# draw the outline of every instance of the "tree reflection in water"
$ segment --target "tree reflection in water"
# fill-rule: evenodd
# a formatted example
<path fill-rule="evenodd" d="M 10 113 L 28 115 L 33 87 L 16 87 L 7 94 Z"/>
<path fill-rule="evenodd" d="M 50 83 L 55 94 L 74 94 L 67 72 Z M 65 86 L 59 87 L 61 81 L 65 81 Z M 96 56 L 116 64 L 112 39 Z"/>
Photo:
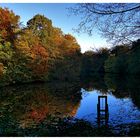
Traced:
<path fill-rule="evenodd" d="M 108 96 L 113 95 L 117 99 L 131 99 L 133 103 L 139 110 L 140 108 L 140 86 L 139 88 L 140 81 L 138 77 L 123 77 L 108 75 L 101 76 L 97 75 L 92 77 L 81 80 L 81 83 L 64 83 L 58 82 L 60 83 L 45 84 L 41 83 L 28 85 L 22 85 L 5 87 L 1 88 L 0 101 L 0 136 L 39 136 L 37 135 L 45 136 L 65 136 L 63 135 L 70 136 L 68 135 L 77 136 L 84 136 L 82 135 L 89 136 L 108 136 L 108 135 L 112 136 L 114 135 L 112 130 L 115 129 L 109 123 L 111 114 L 110 109 L 111 106 L 107 103 Z M 73 118 L 76 114 L 81 105 L 82 98 L 88 98 L 89 96 L 82 97 L 81 88 L 85 89 L 87 91 L 86 96 L 88 93 L 88 91 L 100 91 L 101 95 L 99 96 L 104 96 L 106 100 L 105 105 L 105 120 L 104 122 L 108 129 L 103 129 L 105 130 L 103 133 L 97 129 L 92 128 L 92 127 L 83 120 L 82 122 L 77 119 L 78 123 L 75 122 Z M 98 125 L 102 127 L 102 120 L 98 109 L 97 108 L 98 113 L 97 118 Z M 131 125 L 132 131 L 138 132 L 140 126 L 138 129 Z M 65 119 L 70 117 L 71 124 L 68 119 L 65 123 Z M 116 135 L 121 134 L 121 130 L 125 130 L 124 128 L 120 128 L 119 134 Z M 86 108 L 86 112 L 91 108 Z M 84 130 L 81 135 L 81 129 Z M 93 129 L 95 133 L 91 133 Z M 93 104 L 96 101 L 92 101 Z M 107 105 L 109 109 L 108 112 Z M 98 99 L 98 95 L 96 98 Z"/>
<path fill-rule="evenodd" d="M 12 87 L 5 88 L 1 89 L 0 100 L 0 105 L 1 117 L 5 118 L 5 122 L 10 121 L 19 123 L 19 127 L 25 128 L 37 125 L 39 123 L 44 120 L 46 116 L 53 115 L 59 117 L 63 117 L 74 116 L 78 107 L 79 107 L 81 96 L 80 89 L 77 85 L 64 83 L 57 84 L 53 83 L 53 85 L 49 84 L 49 85 L 44 84 L 24 85 Z M 5 124 L 4 120 L 2 123 Z"/>

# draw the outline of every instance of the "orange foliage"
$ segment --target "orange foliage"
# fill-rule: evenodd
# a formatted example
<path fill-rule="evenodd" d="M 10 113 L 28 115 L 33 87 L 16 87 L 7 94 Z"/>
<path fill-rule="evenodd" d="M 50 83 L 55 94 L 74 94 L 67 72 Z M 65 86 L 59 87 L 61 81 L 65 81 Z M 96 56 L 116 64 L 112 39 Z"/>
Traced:
<path fill-rule="evenodd" d="M 80 49 L 79 45 L 78 45 L 76 40 L 72 35 L 68 34 L 65 35 L 61 30 L 61 29 L 53 27 L 52 24 L 51 20 L 41 15 L 37 15 L 32 18 L 32 19 L 28 21 L 27 26 L 28 27 L 20 28 L 19 19 L 20 17 L 16 15 L 11 11 L 5 8 L 0 8 L 0 46 L 4 47 L 8 52 L 6 56 L 8 58 L 4 65 L 7 66 L 7 70 L 4 74 L 9 74 L 8 76 L 14 81 L 18 81 L 22 79 L 21 75 L 23 75 L 23 80 L 27 81 L 28 76 L 29 77 L 29 81 L 44 80 L 44 81 L 49 78 L 53 78 L 53 74 L 58 72 L 58 77 L 62 77 L 59 73 L 56 68 L 57 66 L 59 69 L 59 64 L 63 69 L 63 65 L 72 65 L 73 62 L 64 61 L 68 58 L 73 58 Z M 0 64 L 0 75 L 2 75 L 3 73 L 3 68 Z M 62 69 L 62 73 L 67 70 Z M 13 48 L 8 48 L 11 47 Z M 9 62 L 10 59 L 10 64 Z"/>
<path fill-rule="evenodd" d="M 3 70 L 4 68 L 2 63 L 0 63 L 0 76 L 2 76 L 3 72 Z"/>
<path fill-rule="evenodd" d="M 48 53 L 47 53 L 45 48 L 39 44 L 35 46 L 30 50 L 35 54 L 35 55 L 45 59 L 48 57 Z"/>
<path fill-rule="evenodd" d="M 49 112 L 47 105 L 46 107 L 41 108 L 37 109 L 33 109 L 28 115 L 30 115 L 28 117 L 34 120 L 34 121 L 39 122 L 44 119 Z"/>
<path fill-rule="evenodd" d="M 55 36 L 53 40 L 56 46 L 61 46 L 63 42 L 64 41 L 62 37 L 58 36 Z"/>
<path fill-rule="evenodd" d="M 45 74 L 47 72 L 47 68 L 48 54 L 45 48 L 39 44 L 31 48 L 31 51 L 33 56 L 33 60 L 31 65 L 30 66 L 32 69 L 34 74 L 36 74 L 36 76 L 40 76 Z"/>
<path fill-rule="evenodd" d="M 69 34 L 67 34 L 64 36 L 66 40 L 67 39 L 69 41 L 76 43 L 76 39 L 71 35 Z"/>
<path fill-rule="evenodd" d="M 5 9 L 1 8 L 0 9 L 0 32 L 2 36 L 3 39 L 4 37 L 4 39 L 9 41 L 13 41 L 14 38 L 15 28 L 18 27 L 19 16 L 17 16 L 11 11 L 9 11 L 6 7 Z"/>

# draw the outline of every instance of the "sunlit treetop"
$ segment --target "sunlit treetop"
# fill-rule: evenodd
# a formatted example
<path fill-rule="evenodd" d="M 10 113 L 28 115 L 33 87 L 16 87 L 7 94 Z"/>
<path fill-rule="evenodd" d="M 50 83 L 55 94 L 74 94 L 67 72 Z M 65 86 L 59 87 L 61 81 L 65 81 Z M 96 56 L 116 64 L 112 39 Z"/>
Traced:
<path fill-rule="evenodd" d="M 20 18 L 19 16 L 14 14 L 13 11 L 8 10 L 10 9 L 4 8 L 0 8 L 0 38 L 2 42 L 3 40 L 3 44 L 5 41 L 9 41 L 10 43 L 14 43 L 15 37 L 16 39 L 16 34 L 18 31 L 20 23 L 19 22 Z"/>

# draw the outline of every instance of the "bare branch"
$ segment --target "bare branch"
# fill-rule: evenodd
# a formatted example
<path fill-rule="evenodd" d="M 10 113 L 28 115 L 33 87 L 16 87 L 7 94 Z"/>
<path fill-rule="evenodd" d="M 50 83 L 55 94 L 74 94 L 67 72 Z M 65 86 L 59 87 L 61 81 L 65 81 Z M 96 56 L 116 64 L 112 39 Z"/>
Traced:
<path fill-rule="evenodd" d="M 79 24 L 78 28 L 76 29 L 79 33 L 83 31 L 91 35 L 91 34 L 95 34 L 93 33 L 98 31 L 101 35 L 101 36 L 107 39 L 107 41 L 114 43 L 126 43 L 130 42 L 139 38 L 140 34 L 140 4 L 138 3 L 91 3 L 80 3 L 82 4 L 78 4 L 74 7 L 70 8 L 70 13 L 77 15 L 81 17 L 81 21 Z"/>

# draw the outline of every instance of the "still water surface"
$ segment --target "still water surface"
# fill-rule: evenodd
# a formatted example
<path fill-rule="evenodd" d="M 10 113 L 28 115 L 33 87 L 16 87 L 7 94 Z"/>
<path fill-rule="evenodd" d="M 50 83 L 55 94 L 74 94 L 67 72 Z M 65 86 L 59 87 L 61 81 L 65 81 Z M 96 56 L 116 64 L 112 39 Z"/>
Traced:
<path fill-rule="evenodd" d="M 98 76 L 93 77 L 79 82 L 71 83 L 66 83 L 57 82 L 50 84 L 37 84 L 23 85 L 4 87 L 0 89 L 0 135 L 6 135 L 17 132 L 21 128 L 23 129 L 28 128 L 32 129 L 41 122 L 45 120 L 48 115 L 53 115 L 57 117 L 72 117 L 85 120 L 91 123 L 91 125 L 108 125 L 115 126 L 123 124 L 140 123 L 140 79 L 136 77 L 128 77 L 122 78 L 115 76 L 106 75 L 102 77 Z M 109 110 L 98 113 L 100 109 L 104 109 L 107 104 Z M 99 104 L 98 96 L 103 96 L 105 97 L 100 99 L 100 108 L 97 109 L 97 104 Z M 107 99 L 107 103 L 105 105 L 105 98 Z"/>
<path fill-rule="evenodd" d="M 109 116 L 108 118 L 108 124 L 115 125 L 117 125 L 126 123 L 130 123 L 134 122 L 137 123 L 139 122 L 140 124 L 140 111 L 136 105 L 134 105 L 130 97 L 125 97 L 121 99 L 116 98 L 111 92 L 109 92 L 105 95 L 103 93 L 97 90 L 89 91 L 89 92 L 85 90 L 82 88 L 81 90 L 82 94 L 82 98 L 80 102 L 80 105 L 76 113 L 75 117 L 77 118 L 86 120 L 94 124 L 98 123 L 97 120 L 98 119 L 97 112 L 98 96 L 104 95 L 104 96 L 107 96 L 107 100 L 109 109 L 108 112 Z M 104 106 L 105 106 L 104 101 L 104 99 L 101 99 L 101 105 Z M 103 123 L 107 120 L 104 119 L 102 123 Z"/>

